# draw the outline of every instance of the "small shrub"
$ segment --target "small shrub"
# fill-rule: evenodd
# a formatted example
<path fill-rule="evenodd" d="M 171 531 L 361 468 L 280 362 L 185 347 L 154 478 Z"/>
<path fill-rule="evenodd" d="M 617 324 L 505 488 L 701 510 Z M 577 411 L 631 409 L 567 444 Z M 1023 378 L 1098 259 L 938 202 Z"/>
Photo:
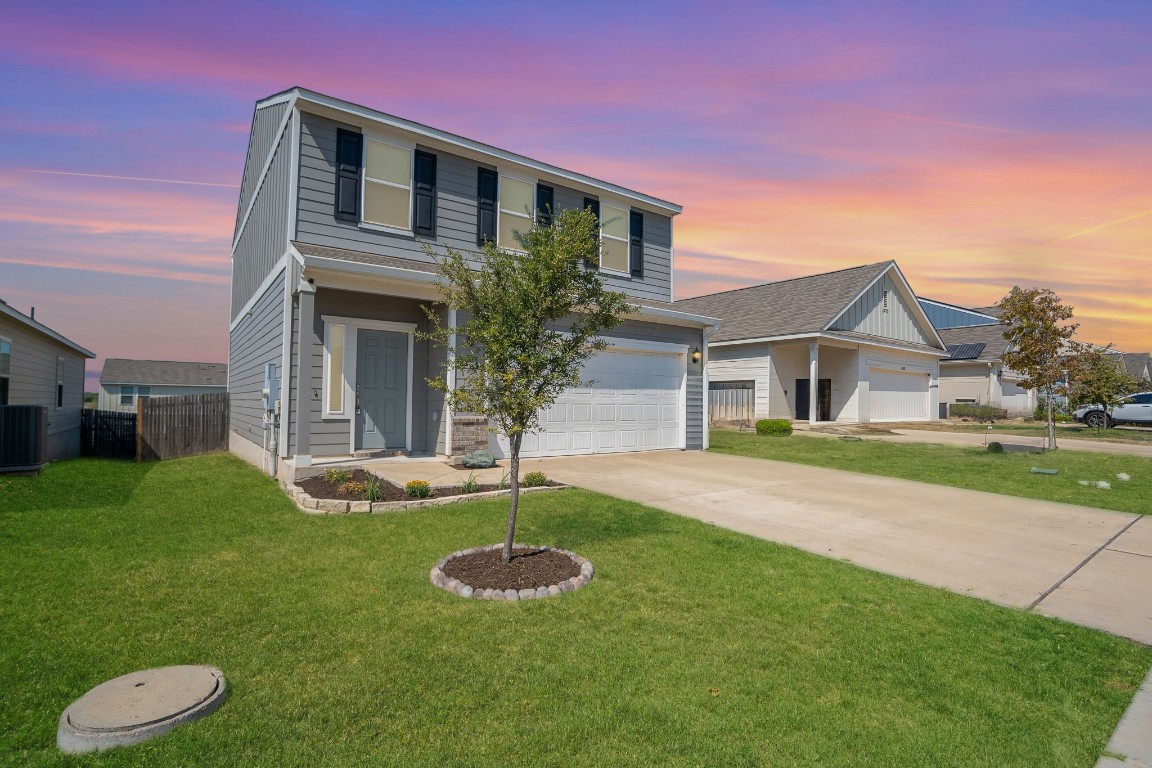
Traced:
<path fill-rule="evenodd" d="M 1000 442 L 992 441 L 987 446 L 987 451 L 990 453 L 1004 453 L 1004 446 Z"/>
<path fill-rule="evenodd" d="M 429 483 L 423 480 L 415 480 L 405 483 L 405 494 L 410 497 L 421 499 L 430 497 L 432 492 Z"/>
<path fill-rule="evenodd" d="M 351 481 L 353 474 L 351 470 L 344 468 L 334 467 L 323 470 L 323 478 L 330 483 L 337 485 L 342 485 Z"/>
<path fill-rule="evenodd" d="M 768 435 L 787 436 L 793 434 L 793 427 L 791 421 L 786 419 L 763 419 L 757 421 L 755 426 L 757 435 Z"/>
<path fill-rule="evenodd" d="M 548 479 L 543 472 L 535 471 L 525 474 L 520 483 L 525 487 L 537 487 L 547 485 Z"/>
<path fill-rule="evenodd" d="M 461 487 L 462 492 L 466 494 L 477 493 L 480 489 L 480 484 L 476 477 L 475 472 L 471 472 L 465 481 L 462 482 Z"/>
<path fill-rule="evenodd" d="M 504 472 L 498 485 L 498 489 L 501 490 L 507 489 L 509 486 L 509 472 Z"/>
<path fill-rule="evenodd" d="M 383 497 L 383 490 L 380 479 L 373 477 L 361 485 L 363 486 L 361 495 L 363 500 L 371 502 L 380 501 Z"/>
<path fill-rule="evenodd" d="M 339 484 L 339 490 L 344 494 L 356 496 L 362 496 L 365 491 L 365 483 L 356 481 L 349 481 Z"/>
<path fill-rule="evenodd" d="M 948 406 L 948 415 L 952 417 L 972 419 L 982 422 L 992 422 L 997 416 L 997 410 L 991 406 L 972 403 L 953 403 Z"/>

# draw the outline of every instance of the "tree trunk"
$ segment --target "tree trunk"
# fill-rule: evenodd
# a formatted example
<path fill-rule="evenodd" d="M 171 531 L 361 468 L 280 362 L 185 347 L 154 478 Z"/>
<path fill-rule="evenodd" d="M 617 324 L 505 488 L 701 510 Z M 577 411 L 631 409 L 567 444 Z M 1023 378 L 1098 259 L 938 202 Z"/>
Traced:
<path fill-rule="evenodd" d="M 1046 388 L 1046 407 L 1048 443 L 1047 449 L 1053 451 L 1057 449 L 1054 425 L 1054 406 L 1051 387 Z"/>
<path fill-rule="evenodd" d="M 506 538 L 503 553 L 503 561 L 508 564 L 511 559 L 518 510 L 519 492 L 519 456 L 522 438 L 522 433 L 517 433 L 509 438 L 510 448 L 510 510 Z"/>

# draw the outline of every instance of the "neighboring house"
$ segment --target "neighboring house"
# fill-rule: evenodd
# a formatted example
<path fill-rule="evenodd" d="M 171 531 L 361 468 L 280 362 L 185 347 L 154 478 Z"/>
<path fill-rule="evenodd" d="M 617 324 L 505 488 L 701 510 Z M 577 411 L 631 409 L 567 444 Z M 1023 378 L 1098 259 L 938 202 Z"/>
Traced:
<path fill-rule="evenodd" d="M 708 376 L 712 388 L 727 388 L 737 383 L 754 390 L 755 418 L 793 418 L 813 422 L 863 422 L 929 420 L 937 416 L 939 358 L 946 353 L 943 344 L 895 262 L 886 262 L 719 293 L 677 302 L 677 307 L 721 319 L 722 325 L 709 344 Z"/>
<path fill-rule="evenodd" d="M 419 335 L 430 327 L 423 306 L 432 306 L 441 322 L 450 326 L 456 319 L 438 300 L 435 265 L 420 246 L 475 251 L 485 239 L 515 250 L 514 232 L 529 230 L 534 217 L 568 209 L 591 208 L 603 222 L 601 272 L 608 287 L 626 292 L 640 309 L 608 335 L 613 349 L 595 356 L 584 372 L 597 385 L 568 392 L 543 417 L 544 433 L 524 439 L 523 456 L 538 456 L 670 448 L 701 449 L 707 446 L 703 359 L 714 320 L 672 307 L 673 221 L 681 206 L 610 183 L 305 89 L 294 88 L 256 103 L 234 234 L 229 354 L 232 451 L 259 465 L 271 445 L 286 475 L 317 460 L 395 452 L 424 455 L 458 454 L 489 445 L 489 432 L 473 416 L 450 413 L 444 398 L 425 381 L 440 374 L 446 355 Z M 278 410 L 278 431 L 265 416 Z M 275 391 L 262 397 L 267 380 Z"/>
<path fill-rule="evenodd" d="M 982 308 L 978 310 L 970 309 L 933 300 L 919 297 L 918 302 L 932 323 L 938 330 L 942 329 L 993 324 L 998 322 L 999 311 L 997 307 Z"/>
<path fill-rule="evenodd" d="M 47 407 L 47 459 L 54 460 L 77 457 L 80 450 L 80 428 L 86 360 L 96 357 L 94 353 L 73 342 L 34 319 L 19 312 L 0 300 L 0 405 L 42 405 Z"/>
<path fill-rule="evenodd" d="M 1005 327 L 997 322 L 940 329 L 939 334 L 946 344 L 949 355 L 940 361 L 940 401 L 943 406 L 960 403 L 984 405 L 1007 410 L 1010 416 L 1028 416 L 1034 413 L 1037 402 L 1035 390 L 1026 390 L 1019 385 L 1022 375 L 1004 366 L 1001 357 L 1012 345 L 1003 337 Z"/>
<path fill-rule="evenodd" d="M 1147 352 L 1142 352 L 1138 353 L 1120 353 L 1124 364 L 1129 375 L 1140 381 L 1152 384 L 1152 355 Z"/>
<path fill-rule="evenodd" d="M 97 405 L 98 410 L 136 412 L 138 401 L 150 398 L 221 393 L 227 393 L 227 365 L 219 363 L 140 360 L 110 358 L 105 361 L 101 372 L 99 395 Z"/>

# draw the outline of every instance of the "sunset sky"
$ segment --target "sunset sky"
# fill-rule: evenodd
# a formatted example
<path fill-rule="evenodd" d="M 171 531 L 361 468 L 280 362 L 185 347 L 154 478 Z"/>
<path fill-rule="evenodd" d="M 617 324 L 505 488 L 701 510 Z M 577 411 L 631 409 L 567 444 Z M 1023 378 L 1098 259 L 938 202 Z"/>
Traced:
<path fill-rule="evenodd" d="M 995 303 L 1014 285 L 1050 287 L 1075 307 L 1081 338 L 1131 351 L 1152 350 L 1152 3 L 1130 1 L 699 3 L 294 3 L 26 3 L 0 0 L 0 298 L 101 355 L 88 369 L 96 375 L 105 357 L 226 360 L 229 249 L 253 103 L 296 84 L 627 186 L 684 205 L 676 222 L 677 298 L 895 258 L 919 295 L 970 307 Z"/>

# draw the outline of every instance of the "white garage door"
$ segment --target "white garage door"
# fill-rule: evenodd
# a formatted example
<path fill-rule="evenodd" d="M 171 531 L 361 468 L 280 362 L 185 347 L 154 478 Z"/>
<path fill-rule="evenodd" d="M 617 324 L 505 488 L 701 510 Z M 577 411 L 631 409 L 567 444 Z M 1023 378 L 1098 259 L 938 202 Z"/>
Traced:
<path fill-rule="evenodd" d="M 592 387 L 574 388 L 559 397 L 553 406 L 542 413 L 540 421 L 543 431 L 525 436 L 521 451 L 523 457 L 535 457 L 633 451 L 682 447 L 684 356 L 680 354 L 628 351 L 606 351 L 598 354 L 585 365 L 583 378 L 595 382 Z M 492 447 L 497 456 L 507 456 L 508 441 L 500 436 Z"/>
<path fill-rule="evenodd" d="M 928 399 L 930 376 L 926 373 L 869 368 L 869 417 L 871 421 L 921 420 L 929 418 L 929 406 Z"/>

